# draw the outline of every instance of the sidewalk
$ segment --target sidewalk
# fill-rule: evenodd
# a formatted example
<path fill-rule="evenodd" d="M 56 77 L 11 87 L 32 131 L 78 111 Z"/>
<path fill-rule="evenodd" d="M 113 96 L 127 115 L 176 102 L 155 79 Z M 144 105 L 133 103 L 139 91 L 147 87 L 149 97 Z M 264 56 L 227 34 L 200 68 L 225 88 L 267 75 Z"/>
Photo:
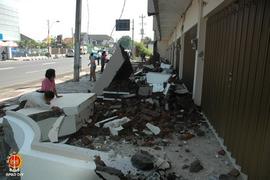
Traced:
<path fill-rule="evenodd" d="M 52 57 L 42 56 L 35 56 L 19 57 L 15 57 L 11 59 L 1 60 L 0 61 L 1 62 L 11 62 L 16 61 L 14 62 L 19 61 L 29 61 L 38 60 L 42 60 L 49 59 L 47 60 L 53 59 L 64 58 L 65 56 L 65 54 L 60 54 L 56 55 L 52 55 Z"/>

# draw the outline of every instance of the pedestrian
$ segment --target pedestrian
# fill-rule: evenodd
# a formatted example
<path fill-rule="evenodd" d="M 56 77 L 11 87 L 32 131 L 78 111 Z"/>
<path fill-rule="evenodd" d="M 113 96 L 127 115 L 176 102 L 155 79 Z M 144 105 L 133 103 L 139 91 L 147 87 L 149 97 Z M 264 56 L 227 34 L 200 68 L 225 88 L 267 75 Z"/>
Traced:
<path fill-rule="evenodd" d="M 103 73 L 105 64 L 107 59 L 106 58 L 106 51 L 103 51 L 101 57 L 101 73 Z"/>
<path fill-rule="evenodd" d="M 93 78 L 93 81 L 96 81 L 96 76 L 95 72 L 96 68 L 96 64 L 95 60 L 94 53 L 91 53 L 89 58 L 90 62 L 89 61 L 88 67 L 90 64 L 90 80 L 88 81 L 92 81 Z"/>
<path fill-rule="evenodd" d="M 99 66 L 100 64 L 100 62 L 102 54 L 99 50 L 98 52 L 97 55 L 97 59 L 96 57 L 98 64 Z"/>
<path fill-rule="evenodd" d="M 63 112 L 63 110 L 56 106 L 52 106 L 50 102 L 51 102 L 52 98 L 53 100 L 55 96 L 54 92 L 50 91 L 45 91 L 47 92 L 34 92 L 28 93 L 24 95 L 19 98 L 20 105 L 19 106 L 16 110 L 18 110 L 24 108 L 40 108 L 48 110 L 51 109 L 54 111 L 59 112 Z"/>
<path fill-rule="evenodd" d="M 55 80 L 56 74 L 54 69 L 47 69 L 45 74 L 45 78 L 42 82 L 41 89 L 40 91 L 43 92 L 50 91 L 54 92 L 54 95 L 58 98 L 63 97 L 59 95 L 58 94 L 56 89 Z"/>
<path fill-rule="evenodd" d="M 6 53 L 4 49 L 1 54 L 2 56 L 2 60 L 5 60 Z"/>
<path fill-rule="evenodd" d="M 144 62 L 146 61 L 145 57 L 145 53 L 141 53 L 141 61 Z"/>

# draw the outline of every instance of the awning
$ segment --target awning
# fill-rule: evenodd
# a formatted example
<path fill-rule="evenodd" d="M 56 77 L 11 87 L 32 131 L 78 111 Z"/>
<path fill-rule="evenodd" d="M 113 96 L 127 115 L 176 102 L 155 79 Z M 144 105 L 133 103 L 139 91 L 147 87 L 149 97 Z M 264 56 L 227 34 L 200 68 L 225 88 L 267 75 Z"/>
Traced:
<path fill-rule="evenodd" d="M 10 41 L 0 41 L 0 47 L 18 47 L 18 44 L 16 42 Z"/>
<path fill-rule="evenodd" d="M 155 15 L 157 19 L 154 19 L 154 29 L 155 31 L 159 31 L 159 38 L 163 40 L 169 40 L 171 35 L 176 27 L 182 14 L 183 15 L 188 7 L 192 1 L 190 0 L 148 0 L 148 15 Z"/>

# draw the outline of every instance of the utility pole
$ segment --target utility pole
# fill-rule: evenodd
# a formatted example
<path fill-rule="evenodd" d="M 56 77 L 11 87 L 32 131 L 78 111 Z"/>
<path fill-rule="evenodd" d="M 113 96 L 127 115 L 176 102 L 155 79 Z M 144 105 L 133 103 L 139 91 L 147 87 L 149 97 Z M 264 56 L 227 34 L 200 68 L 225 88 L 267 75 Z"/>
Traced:
<path fill-rule="evenodd" d="M 132 21 L 132 46 L 131 44 L 132 48 L 131 46 L 132 50 L 131 48 L 132 56 L 133 58 L 134 54 L 134 18 Z"/>
<path fill-rule="evenodd" d="M 74 37 L 73 26 L 71 29 L 71 33 L 72 37 L 71 35 L 72 39 L 72 49 L 74 49 Z"/>
<path fill-rule="evenodd" d="M 47 40 L 47 44 L 48 52 L 48 56 L 51 57 L 51 49 L 50 44 L 51 46 L 50 30 L 52 27 L 54 23 L 59 23 L 60 21 L 59 20 L 52 22 L 52 23 L 51 25 L 49 18 L 47 21 L 48 34 L 47 37 L 48 35 Z"/>
<path fill-rule="evenodd" d="M 145 16 L 142 14 L 143 15 L 138 18 L 141 18 L 141 26 L 142 24 L 141 33 L 141 42 L 143 42 L 144 34 L 144 20 Z"/>
<path fill-rule="evenodd" d="M 52 56 L 51 55 L 50 46 L 50 22 L 48 19 L 47 22 L 48 33 L 47 38 L 47 45 L 48 53 L 48 57 Z"/>
<path fill-rule="evenodd" d="M 81 14 L 82 4 L 82 0 L 76 0 L 76 11 L 75 16 L 76 14 L 75 25 L 75 48 L 74 65 L 74 81 L 79 81 L 80 73 L 80 44 L 81 26 Z"/>

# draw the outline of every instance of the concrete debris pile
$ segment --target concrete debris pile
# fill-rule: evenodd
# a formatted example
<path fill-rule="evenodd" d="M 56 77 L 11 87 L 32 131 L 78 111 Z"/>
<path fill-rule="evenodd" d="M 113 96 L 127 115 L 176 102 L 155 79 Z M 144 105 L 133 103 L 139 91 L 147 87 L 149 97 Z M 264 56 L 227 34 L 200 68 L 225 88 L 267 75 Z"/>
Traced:
<path fill-rule="evenodd" d="M 128 79 L 122 80 L 114 78 L 109 87 L 103 89 L 101 94 L 95 104 L 95 112 L 87 126 L 82 129 L 71 137 L 68 143 L 76 146 L 85 147 L 95 150 L 110 152 L 115 147 L 117 143 L 131 144 L 138 147 L 151 147 L 157 150 L 170 144 L 170 140 L 176 134 L 179 141 L 188 141 L 193 138 L 205 136 L 205 130 L 208 126 L 199 108 L 194 104 L 190 95 L 181 81 L 177 80 L 176 75 L 169 68 L 169 65 L 164 64 L 161 66 L 169 69 L 165 69 L 145 66 L 138 64 L 135 73 Z M 140 151 L 131 156 L 131 162 L 134 167 L 141 171 L 150 171 L 150 172 L 134 176 L 134 174 L 129 174 L 129 179 L 140 179 L 139 177 L 143 177 L 142 179 L 181 179 L 178 175 L 171 171 L 166 171 L 171 168 L 170 162 L 153 156 L 146 151 Z M 203 167 L 198 160 L 188 166 L 190 173 L 195 173 L 201 171 Z"/>
<path fill-rule="evenodd" d="M 71 157 L 75 156 L 84 160 L 91 157 L 89 164 L 84 172 L 87 177 L 100 177 L 95 179 L 122 180 L 127 179 L 164 180 L 173 180 L 198 179 L 202 174 L 204 178 L 211 177 L 221 179 L 239 177 L 239 171 L 234 170 L 224 175 L 225 169 L 220 170 L 216 173 L 208 170 L 219 168 L 220 165 L 230 168 L 226 160 L 226 153 L 218 146 L 212 154 L 208 152 L 214 149 L 214 145 L 207 150 L 203 149 L 207 143 L 214 141 L 209 130 L 208 125 L 199 107 L 194 104 L 191 95 L 183 83 L 179 80 L 169 64 L 162 63 L 153 65 L 131 64 L 125 51 L 120 47 L 116 51 L 93 90 L 93 94 L 79 94 L 75 95 L 67 94 L 54 103 L 65 110 L 66 117 L 57 116 L 48 112 L 38 111 L 34 109 L 21 109 L 18 115 L 11 113 L 8 118 L 11 124 L 21 123 L 16 119 L 20 118 L 30 122 L 29 128 L 34 127 L 33 132 L 37 131 L 39 136 L 38 147 L 42 150 L 50 147 L 49 155 L 54 155 L 55 151 L 61 149 L 69 151 L 64 153 Z M 59 143 L 59 138 L 67 138 L 67 143 Z M 209 157 L 214 159 L 217 164 L 207 162 Z M 0 118 L 5 113 L 0 106 Z M 55 143 L 42 143 L 48 140 Z M 82 166 L 78 166 L 78 173 Z M 31 133 L 25 130 L 24 134 Z M 67 161 L 66 166 L 71 166 Z M 90 167 L 91 173 L 87 172 Z M 49 156 L 45 153 L 44 157 Z M 15 129 L 19 127 L 14 125 Z"/>

